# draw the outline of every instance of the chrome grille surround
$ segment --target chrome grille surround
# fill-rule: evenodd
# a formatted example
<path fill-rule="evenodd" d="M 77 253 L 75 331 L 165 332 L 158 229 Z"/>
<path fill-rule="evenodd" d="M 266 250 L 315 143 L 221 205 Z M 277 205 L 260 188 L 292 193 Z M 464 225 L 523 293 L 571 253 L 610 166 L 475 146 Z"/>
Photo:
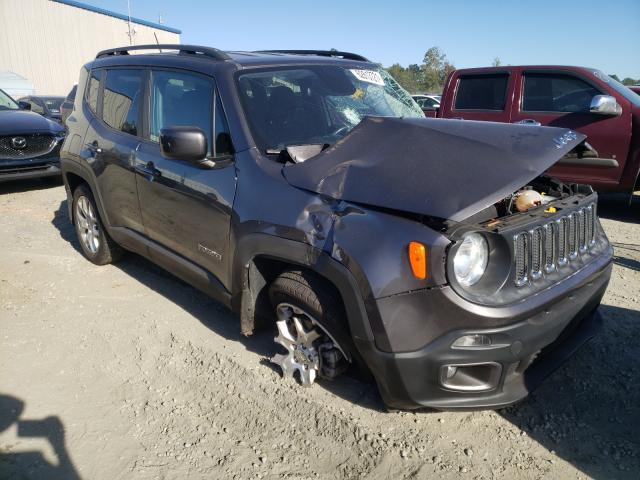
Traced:
<path fill-rule="evenodd" d="M 595 244 L 596 223 L 597 219 L 595 202 L 527 231 L 520 232 L 513 236 L 513 247 L 514 283 L 518 288 L 534 282 L 547 274 L 560 270 L 582 255 L 587 253 Z"/>

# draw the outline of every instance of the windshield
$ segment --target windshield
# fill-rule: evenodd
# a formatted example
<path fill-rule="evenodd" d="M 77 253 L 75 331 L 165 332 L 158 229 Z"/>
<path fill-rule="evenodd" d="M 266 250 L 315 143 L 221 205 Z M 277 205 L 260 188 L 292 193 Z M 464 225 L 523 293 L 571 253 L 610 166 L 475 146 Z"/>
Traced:
<path fill-rule="evenodd" d="M 54 113 L 59 113 L 60 107 L 63 101 L 64 101 L 64 97 L 42 97 L 42 100 L 46 106 L 48 110 Z"/>
<path fill-rule="evenodd" d="M 347 134 L 366 116 L 403 117 L 424 118 L 423 112 L 411 97 L 387 72 L 380 68 L 357 69 L 331 65 L 319 65 L 288 68 L 269 69 L 243 74 L 238 77 L 241 99 L 257 144 L 263 151 L 284 149 L 287 145 L 306 144 L 332 144 Z"/>
<path fill-rule="evenodd" d="M 17 103 L 7 94 L 2 90 L 0 88 L 0 110 L 15 110 L 19 109 L 19 107 Z"/>
<path fill-rule="evenodd" d="M 627 100 L 631 102 L 634 106 L 640 107 L 640 95 L 636 94 L 626 86 L 609 76 L 598 70 L 596 70 L 592 73 L 598 78 L 609 85 L 620 94 Z"/>

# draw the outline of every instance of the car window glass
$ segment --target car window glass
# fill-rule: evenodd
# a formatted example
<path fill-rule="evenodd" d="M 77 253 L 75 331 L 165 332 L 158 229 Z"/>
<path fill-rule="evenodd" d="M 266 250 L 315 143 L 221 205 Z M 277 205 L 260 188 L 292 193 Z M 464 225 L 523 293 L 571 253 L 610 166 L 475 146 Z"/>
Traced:
<path fill-rule="evenodd" d="M 193 126 L 201 128 L 207 137 L 208 155 L 212 154 L 213 143 L 211 138 L 213 114 L 212 110 L 214 89 L 211 81 L 197 75 L 170 71 L 153 71 L 152 76 L 150 98 L 151 109 L 149 127 L 151 141 L 159 142 L 161 128 L 173 126 Z"/>
<path fill-rule="evenodd" d="M 44 110 L 43 106 L 38 103 L 39 102 L 34 99 L 29 99 L 28 102 L 31 106 L 31 111 L 32 111 L 39 114 L 43 114 Z"/>
<path fill-rule="evenodd" d="M 524 92 L 522 102 L 522 111 L 589 112 L 592 98 L 600 93 L 596 88 L 584 81 L 571 75 L 530 73 L 524 75 Z"/>
<path fill-rule="evenodd" d="M 86 97 L 87 103 L 92 111 L 95 113 L 97 112 L 97 102 L 100 80 L 101 70 L 92 71 L 90 77 L 88 81 Z"/>
<path fill-rule="evenodd" d="M 502 111 L 505 107 L 505 102 L 508 79 L 508 74 L 497 74 L 493 75 L 469 76 L 460 77 L 456 95 L 455 110 L 487 110 Z"/>
<path fill-rule="evenodd" d="M 216 95 L 215 129 L 215 156 L 223 156 L 232 154 L 233 150 L 230 133 L 228 127 L 227 121 L 223 110 L 219 95 Z"/>
<path fill-rule="evenodd" d="M 43 102 L 47 109 L 53 113 L 59 113 L 59 110 L 61 105 L 65 98 L 61 97 L 45 97 L 44 99 L 43 97 Z"/>
<path fill-rule="evenodd" d="M 261 69 L 257 71 L 249 71 L 238 76 L 239 89 L 246 115 L 255 140 L 262 150 L 282 150 L 286 145 L 303 144 L 334 144 L 351 131 L 367 116 L 423 118 L 424 114 L 413 98 L 383 68 L 351 68 L 341 65 L 310 65 L 302 67 L 282 67 Z"/>
<path fill-rule="evenodd" d="M 72 89 L 69 93 L 66 99 L 66 100 L 71 101 L 73 102 L 75 99 L 75 97 L 77 89 L 77 85 L 74 85 Z"/>
<path fill-rule="evenodd" d="M 115 129 L 136 136 L 139 130 L 138 125 L 139 121 L 138 118 L 140 102 L 141 103 L 143 71 L 139 70 L 113 69 L 115 70 L 107 70 L 106 78 L 103 96 L 103 105 L 102 118 L 105 123 Z"/>

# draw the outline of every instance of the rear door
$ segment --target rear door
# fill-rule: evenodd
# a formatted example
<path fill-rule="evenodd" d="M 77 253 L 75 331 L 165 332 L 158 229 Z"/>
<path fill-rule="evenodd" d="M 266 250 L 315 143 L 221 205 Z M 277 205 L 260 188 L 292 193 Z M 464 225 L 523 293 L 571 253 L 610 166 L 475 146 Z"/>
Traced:
<path fill-rule="evenodd" d="M 592 97 L 609 93 L 596 82 L 573 71 L 565 70 L 531 70 L 523 70 L 518 87 L 511 117 L 512 122 L 536 122 L 542 125 L 569 128 L 587 135 L 587 141 L 598 153 L 597 157 L 572 160 L 572 164 L 554 166 L 549 173 L 562 179 L 599 185 L 614 185 L 619 181 L 628 156 L 630 142 L 631 114 L 627 107 L 620 116 L 608 116 L 589 112 Z"/>
<path fill-rule="evenodd" d="M 441 107 L 443 118 L 456 118 L 470 120 L 476 120 L 500 122 L 509 122 L 511 113 L 511 102 L 515 83 L 509 71 L 493 71 L 478 73 L 462 73 L 454 79 L 449 86 L 449 91 L 453 86 L 453 93 L 449 93 L 443 100 Z"/>
<path fill-rule="evenodd" d="M 135 152 L 140 142 L 142 105 L 145 70 L 128 68 L 113 68 L 106 70 L 93 70 L 90 75 L 86 91 L 85 102 L 93 118 L 86 133 L 81 155 L 92 168 L 99 186 L 99 192 L 111 226 L 128 228 L 139 232 L 143 230 L 134 174 Z"/>
<path fill-rule="evenodd" d="M 212 273 L 229 289 L 228 273 L 230 221 L 236 182 L 236 175 L 229 132 L 220 100 L 217 96 L 214 80 L 210 77 L 190 72 L 157 69 L 150 72 L 146 130 L 145 139 L 136 153 L 136 175 L 142 214 L 146 235 L 154 241 Z M 172 126 L 196 126 L 206 132 L 212 168 L 203 168 L 186 161 L 163 158 L 161 154 L 159 140 L 161 128 Z"/>

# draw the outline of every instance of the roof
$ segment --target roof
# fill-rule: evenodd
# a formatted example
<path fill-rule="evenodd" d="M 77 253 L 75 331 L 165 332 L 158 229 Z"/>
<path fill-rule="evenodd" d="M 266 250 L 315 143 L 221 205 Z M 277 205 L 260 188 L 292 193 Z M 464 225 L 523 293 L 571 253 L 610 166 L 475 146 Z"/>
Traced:
<path fill-rule="evenodd" d="M 473 71 L 502 72 L 513 69 L 532 70 L 552 70 L 556 69 L 561 70 L 582 70 L 593 71 L 598 69 L 593 68 L 571 65 L 565 65 L 544 64 L 540 65 L 506 65 L 486 67 L 480 67 L 460 68 L 455 70 L 460 72 Z"/>
<path fill-rule="evenodd" d="M 167 64 L 188 66 L 192 62 L 209 65 L 203 68 L 217 68 L 225 64 L 229 64 L 241 68 L 250 68 L 289 65 L 306 65 L 310 64 L 354 66 L 373 65 L 369 61 L 358 55 L 345 52 L 307 51 L 298 51 L 294 53 L 287 51 L 279 52 L 271 51 L 255 52 L 223 51 L 208 47 L 178 44 L 161 44 L 157 45 L 141 45 L 113 48 L 99 52 L 95 60 L 86 65 L 90 69 L 93 65 L 98 66 L 121 65 L 139 65 L 143 64 L 151 66 Z M 137 55 L 129 55 L 128 52 L 137 52 Z M 176 53 L 180 50 L 182 54 Z"/>
<path fill-rule="evenodd" d="M 50 0 L 55 2 L 82 9 L 127 21 L 129 21 L 129 17 L 127 15 L 118 13 L 73 0 Z M 161 24 L 148 21 L 133 17 L 130 17 L 131 22 L 149 27 L 166 31 L 177 34 L 182 34 L 181 30 Z"/>

